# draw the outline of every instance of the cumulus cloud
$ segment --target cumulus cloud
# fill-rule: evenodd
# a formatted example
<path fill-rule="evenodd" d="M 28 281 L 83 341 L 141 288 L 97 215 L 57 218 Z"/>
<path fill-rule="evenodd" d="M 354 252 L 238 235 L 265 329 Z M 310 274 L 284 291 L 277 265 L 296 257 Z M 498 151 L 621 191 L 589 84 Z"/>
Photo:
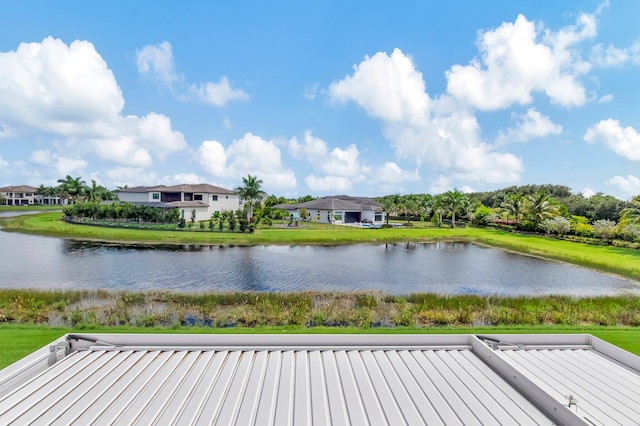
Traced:
<path fill-rule="evenodd" d="M 280 150 L 273 141 L 269 141 L 251 133 L 246 133 L 241 139 L 235 140 L 226 148 L 219 142 L 215 140 L 204 141 L 199 148 L 197 154 L 201 168 L 207 173 L 213 176 L 239 180 L 249 174 L 262 179 L 265 187 L 274 188 L 295 188 L 297 183 L 293 170 L 283 169 Z"/>
<path fill-rule="evenodd" d="M 313 174 L 304 177 L 305 183 L 310 190 L 322 192 L 330 192 L 334 191 L 339 192 L 349 192 L 353 186 L 351 180 L 346 177 L 336 176 L 329 176 L 319 177 Z"/>
<path fill-rule="evenodd" d="M 248 94 L 241 89 L 233 89 L 227 77 L 226 76 L 222 76 L 219 83 L 209 82 L 202 84 L 198 86 L 192 85 L 189 91 L 195 95 L 203 102 L 220 107 L 224 106 L 229 102 L 235 100 L 245 100 L 249 98 Z"/>
<path fill-rule="evenodd" d="M 585 187 L 581 192 L 581 193 L 585 198 L 589 198 L 597 193 L 590 187 Z"/>
<path fill-rule="evenodd" d="M 46 149 L 38 150 L 32 152 L 28 160 L 39 167 L 55 171 L 55 175 L 61 176 L 81 174 L 87 168 L 87 162 L 80 158 L 60 155 L 56 153 L 53 153 Z"/>
<path fill-rule="evenodd" d="M 532 94 L 536 92 L 545 93 L 551 101 L 565 107 L 584 105 L 587 99 L 585 89 L 579 81 L 579 77 L 589 71 L 590 65 L 581 59 L 575 47 L 579 42 L 596 36 L 596 23 L 593 16 L 581 13 L 575 25 L 564 28 L 554 33 L 520 15 L 516 18 L 515 22 L 505 22 L 498 28 L 481 33 L 476 43 L 481 54 L 468 65 L 454 65 L 447 73 L 447 91 L 466 104 L 482 110 L 492 110 L 505 108 L 514 104 L 526 105 L 532 102 Z"/>
<path fill-rule="evenodd" d="M 589 128 L 584 135 L 584 139 L 587 143 L 594 144 L 599 142 L 620 156 L 633 161 L 640 161 L 640 134 L 633 127 L 627 127 L 623 128 L 618 120 L 610 119 L 603 120 Z"/>
<path fill-rule="evenodd" d="M 354 73 L 330 85 L 329 92 L 332 100 L 341 102 L 352 101 L 361 106 L 371 116 L 384 122 L 383 132 L 400 158 L 415 162 L 419 166 L 426 165 L 449 178 L 487 183 L 518 182 L 522 167 L 521 160 L 512 154 L 496 152 L 489 144 L 480 141 L 477 118 L 454 98 L 445 96 L 432 101 L 426 92 L 421 73 L 416 70 L 411 59 L 397 48 L 391 55 L 381 52 L 371 57 L 367 57 L 358 65 L 354 67 Z"/>
<path fill-rule="evenodd" d="M 372 174 L 372 180 L 376 182 L 395 184 L 410 181 L 420 181 L 420 176 L 418 170 L 403 170 L 394 162 L 386 162 L 385 164 L 375 170 Z"/>
<path fill-rule="evenodd" d="M 142 75 L 150 78 L 159 82 L 163 85 L 172 90 L 175 82 L 183 78 L 177 74 L 175 70 L 172 47 L 169 42 L 165 41 L 157 45 L 149 45 L 145 46 L 141 49 L 136 51 L 136 63 L 138 72 Z"/>
<path fill-rule="evenodd" d="M 629 174 L 626 178 L 622 176 L 616 176 L 608 180 L 606 183 L 608 186 L 614 188 L 618 192 L 620 199 L 629 199 L 635 196 L 640 194 L 640 178 Z"/>
<path fill-rule="evenodd" d="M 370 116 L 390 122 L 399 122 L 417 125 L 424 123 L 430 102 L 421 73 L 416 70 L 411 58 L 404 54 L 401 50 L 396 48 L 391 55 L 381 52 L 376 53 L 373 57 L 366 56 L 362 62 L 354 67 L 354 74 L 345 76 L 342 80 L 330 84 L 329 91 L 332 100 L 341 102 L 353 101 L 365 109 Z"/>
<path fill-rule="evenodd" d="M 106 177 L 115 185 L 121 187 L 127 186 L 150 185 L 154 185 L 158 184 L 158 180 L 157 175 L 153 172 L 145 172 L 144 168 L 120 166 L 106 170 Z"/>
<path fill-rule="evenodd" d="M 64 136 L 87 136 L 102 132 L 111 125 L 124 106 L 124 99 L 112 72 L 90 42 L 77 40 L 68 45 L 60 40 L 47 37 L 40 43 L 21 43 L 16 51 L 0 52 L 0 106 L 0 120 L 2 124 L 3 133 L 15 133 L 25 129 L 33 129 Z"/>
<path fill-rule="evenodd" d="M 511 142 L 525 142 L 535 138 L 543 138 L 549 135 L 562 133 L 562 126 L 553 123 L 548 116 L 544 116 L 538 111 L 531 107 L 525 114 L 511 114 L 517 123 L 516 127 L 509 128 L 505 131 L 499 133 L 496 143 L 500 145 Z"/>
<path fill-rule="evenodd" d="M 69 147 L 86 155 L 94 154 L 100 158 L 124 166 L 149 167 L 155 157 L 162 160 L 166 154 L 182 150 L 187 146 L 183 135 L 171 128 L 170 120 L 164 115 L 151 113 L 143 117 L 121 115 L 124 99 L 112 72 L 92 44 L 86 41 L 74 41 L 69 46 L 60 40 L 49 37 L 38 43 L 22 43 L 15 52 L 0 52 L 0 105 L 11 105 L 11 109 L 0 107 L 0 120 L 3 129 L 14 137 L 27 132 L 38 132 L 56 139 L 62 137 Z M 82 163 L 69 160 L 68 155 L 50 154 L 52 160 L 63 170 L 79 169 Z"/>
<path fill-rule="evenodd" d="M 306 131 L 301 141 L 294 137 L 289 140 L 288 144 L 289 152 L 294 158 L 310 162 L 315 172 L 307 176 L 304 181 L 311 190 L 327 192 L 344 192 L 351 188 L 354 184 L 365 180 L 385 185 L 385 188 L 396 188 L 400 183 L 419 180 L 418 170 L 406 171 L 393 162 L 388 162 L 381 166 L 376 167 L 365 164 L 360 157 L 360 153 L 356 145 L 352 144 L 344 148 L 337 147 L 330 149 L 324 140 L 313 135 L 311 131 Z"/>

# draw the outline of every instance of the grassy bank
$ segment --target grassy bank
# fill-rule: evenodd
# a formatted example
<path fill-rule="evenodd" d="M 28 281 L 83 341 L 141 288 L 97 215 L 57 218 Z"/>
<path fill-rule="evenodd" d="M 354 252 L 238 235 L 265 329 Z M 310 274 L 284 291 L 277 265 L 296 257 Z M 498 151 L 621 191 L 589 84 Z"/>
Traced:
<path fill-rule="evenodd" d="M 78 328 L 90 328 L 106 326 L 167 327 L 249 328 L 266 326 L 387 328 L 406 327 L 479 326 L 536 326 L 551 325 L 574 326 L 640 326 L 640 296 L 611 296 L 580 298 L 566 296 L 510 297 L 463 295 L 410 294 L 405 296 L 396 296 L 379 293 L 329 293 L 307 292 L 283 293 L 254 293 L 248 292 L 214 293 L 133 292 L 34 290 L 0 289 L 0 323 L 27 323 Z"/>
<path fill-rule="evenodd" d="M 60 220 L 60 213 L 48 213 L 4 219 L 1 223 L 5 230 L 68 238 L 130 243 L 159 244 L 244 245 L 291 244 L 350 244 L 373 243 L 422 242 L 445 240 L 473 242 L 570 263 L 640 280 L 640 251 L 609 246 L 589 245 L 535 235 L 529 235 L 484 228 L 413 228 L 367 229 L 335 226 L 331 227 L 306 224 L 304 228 L 275 228 L 259 229 L 254 233 L 163 231 L 135 229 L 118 229 L 68 224 Z"/>
<path fill-rule="evenodd" d="M 57 205 L 35 205 L 31 205 L 21 206 L 10 206 L 0 205 L 0 212 L 7 211 L 50 211 L 52 210 L 61 211 L 63 206 Z"/>
<path fill-rule="evenodd" d="M 624 327 L 577 327 L 555 326 L 512 326 L 490 327 L 437 327 L 425 328 L 409 327 L 366 329 L 352 327 L 334 328 L 321 327 L 309 328 L 287 326 L 285 327 L 263 327 L 239 329 L 215 329 L 199 327 L 159 328 L 124 327 L 96 327 L 89 330 L 93 333 L 153 333 L 166 334 L 189 333 L 214 333 L 221 334 L 236 333 L 287 334 L 302 333 L 330 333 L 359 334 L 364 333 L 379 334 L 398 333 L 453 334 L 522 333 L 557 334 L 591 334 L 640 356 L 640 329 Z M 49 327 L 41 325 L 25 324 L 17 325 L 5 324 L 0 326 L 0 369 L 5 367 L 38 349 L 48 344 L 65 334 L 86 331 L 81 329 L 65 327 Z"/>

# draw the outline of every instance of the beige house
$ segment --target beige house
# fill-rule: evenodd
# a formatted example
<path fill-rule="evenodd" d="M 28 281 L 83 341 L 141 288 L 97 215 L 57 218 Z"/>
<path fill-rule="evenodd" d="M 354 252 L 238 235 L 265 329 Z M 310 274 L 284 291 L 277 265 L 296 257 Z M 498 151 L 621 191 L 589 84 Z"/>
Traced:
<path fill-rule="evenodd" d="M 196 221 L 208 220 L 214 212 L 235 211 L 242 207 L 237 192 L 208 184 L 183 184 L 172 186 L 142 186 L 120 189 L 117 194 L 120 201 L 138 204 L 153 205 L 157 203 L 158 207 L 173 207 L 179 209 L 182 217 L 188 221 L 191 217 L 191 213 L 194 209 L 196 213 Z"/>
<path fill-rule="evenodd" d="M 4 198 L 3 204 L 16 206 L 33 204 L 35 203 L 39 203 L 36 198 L 36 194 L 37 188 L 27 185 L 21 185 L 17 186 L 9 186 L 0 188 L 0 197 Z"/>

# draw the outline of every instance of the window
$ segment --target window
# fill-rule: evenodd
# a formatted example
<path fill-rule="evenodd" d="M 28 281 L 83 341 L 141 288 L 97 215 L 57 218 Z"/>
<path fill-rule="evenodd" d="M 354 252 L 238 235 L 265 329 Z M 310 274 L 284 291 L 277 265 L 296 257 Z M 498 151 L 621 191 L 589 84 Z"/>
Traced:
<path fill-rule="evenodd" d="M 202 201 L 203 199 L 203 195 L 201 194 L 194 194 L 193 199 L 195 201 Z"/>
<path fill-rule="evenodd" d="M 152 199 L 155 200 L 159 200 L 160 198 L 160 193 L 155 192 L 153 193 L 152 194 Z"/>
<path fill-rule="evenodd" d="M 212 195 L 212 201 L 218 201 L 218 196 L 216 195 Z"/>
<path fill-rule="evenodd" d="M 375 215 L 374 220 L 377 222 L 381 222 L 383 220 L 382 217 L 382 212 L 376 212 Z"/>
<path fill-rule="evenodd" d="M 227 194 L 226 199 L 228 199 L 228 195 Z"/>
<path fill-rule="evenodd" d="M 343 219 L 343 212 L 341 211 L 335 211 L 334 214 L 334 220 L 337 221 L 342 221 Z"/>

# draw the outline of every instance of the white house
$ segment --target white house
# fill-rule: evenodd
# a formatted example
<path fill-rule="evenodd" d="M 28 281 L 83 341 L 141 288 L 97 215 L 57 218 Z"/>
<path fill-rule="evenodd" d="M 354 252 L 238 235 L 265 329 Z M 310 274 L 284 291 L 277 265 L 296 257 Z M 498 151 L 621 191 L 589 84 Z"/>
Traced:
<path fill-rule="evenodd" d="M 9 186 L 0 188 L 0 196 L 5 200 L 2 204 L 18 206 L 33 204 L 39 202 L 35 193 L 37 188 L 27 185 L 21 185 L 17 186 Z"/>
<path fill-rule="evenodd" d="M 304 209 L 310 214 L 310 218 L 320 223 L 345 224 L 368 223 L 366 224 L 380 225 L 384 224 L 385 216 L 380 203 L 371 198 L 359 197 L 352 197 L 344 195 L 321 198 L 307 202 L 296 204 L 280 204 L 272 207 L 286 210 L 291 213 L 299 215 L 301 210 Z"/>
<path fill-rule="evenodd" d="M 235 211 L 240 208 L 240 200 L 238 194 L 234 191 L 207 184 L 184 184 L 172 186 L 142 186 L 120 189 L 118 195 L 120 201 L 136 204 L 152 205 L 157 202 L 159 206 L 166 206 L 178 208 L 182 216 L 188 221 L 191 217 L 191 211 L 196 210 L 196 221 L 208 220 L 214 212 Z"/>
<path fill-rule="evenodd" d="M 6 205 L 23 206 L 36 204 L 51 205 L 65 205 L 68 203 L 67 199 L 59 196 L 45 196 L 35 193 L 39 190 L 33 186 L 25 185 L 19 185 L 17 186 L 12 186 L 0 187 L 0 198 L 4 198 L 2 204 Z"/>

